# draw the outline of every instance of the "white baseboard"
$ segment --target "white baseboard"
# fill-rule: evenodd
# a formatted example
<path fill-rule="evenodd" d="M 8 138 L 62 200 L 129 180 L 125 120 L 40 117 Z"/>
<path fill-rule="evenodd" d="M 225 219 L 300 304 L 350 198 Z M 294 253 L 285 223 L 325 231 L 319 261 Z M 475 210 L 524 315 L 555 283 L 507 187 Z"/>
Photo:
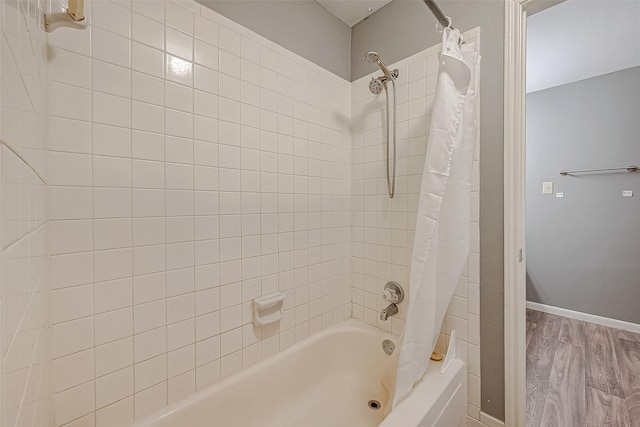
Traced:
<path fill-rule="evenodd" d="M 504 422 L 501 421 L 481 411 L 480 416 L 480 422 L 489 427 L 503 427 L 505 426 Z"/>
<path fill-rule="evenodd" d="M 636 333 L 640 333 L 640 324 L 633 323 L 599 316 L 543 304 L 527 301 L 525 306 L 530 309 L 556 315 L 593 323 L 613 328 L 621 329 Z"/>

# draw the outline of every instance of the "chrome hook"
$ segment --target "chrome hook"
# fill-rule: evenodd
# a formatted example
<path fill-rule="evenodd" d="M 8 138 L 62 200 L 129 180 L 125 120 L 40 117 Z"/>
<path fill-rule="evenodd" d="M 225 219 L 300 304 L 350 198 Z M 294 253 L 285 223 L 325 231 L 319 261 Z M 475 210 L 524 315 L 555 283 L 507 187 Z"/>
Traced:
<path fill-rule="evenodd" d="M 440 29 L 441 26 L 439 21 L 436 21 L 436 22 L 435 26 L 437 31 L 441 33 L 444 31 L 444 28 L 452 28 L 452 21 L 450 17 L 446 16 L 445 18 L 446 18 L 448 22 L 447 27 L 442 27 L 442 29 Z"/>

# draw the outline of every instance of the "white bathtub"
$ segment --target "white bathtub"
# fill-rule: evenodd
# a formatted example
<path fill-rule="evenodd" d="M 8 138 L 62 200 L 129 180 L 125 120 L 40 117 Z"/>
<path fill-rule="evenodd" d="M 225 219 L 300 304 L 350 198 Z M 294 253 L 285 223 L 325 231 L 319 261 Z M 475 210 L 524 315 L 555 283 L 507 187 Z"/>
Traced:
<path fill-rule="evenodd" d="M 382 340 L 395 338 L 363 323 L 353 320 L 348 320 L 311 337 L 281 353 L 171 405 L 137 422 L 134 427 L 315 427 L 366 427 L 371 426 L 398 427 L 429 427 L 433 426 L 452 427 L 463 425 L 466 418 L 466 369 L 464 363 L 457 361 L 441 376 L 438 363 L 432 363 L 426 375 L 409 396 L 383 421 L 384 407 L 373 411 L 368 405 L 369 400 L 378 400 L 383 406 L 387 404 L 387 393 L 380 384 L 380 379 L 387 356 L 381 346 Z"/>

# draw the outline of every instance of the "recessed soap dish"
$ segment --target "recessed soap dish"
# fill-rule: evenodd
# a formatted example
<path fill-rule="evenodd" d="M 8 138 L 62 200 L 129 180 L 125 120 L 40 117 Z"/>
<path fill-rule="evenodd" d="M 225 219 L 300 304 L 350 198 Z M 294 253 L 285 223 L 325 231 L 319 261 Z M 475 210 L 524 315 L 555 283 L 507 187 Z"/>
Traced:
<path fill-rule="evenodd" d="M 257 325 L 266 325 L 277 322 L 284 317 L 283 306 L 285 295 L 282 293 L 278 292 L 258 297 L 253 300 L 253 323 Z"/>

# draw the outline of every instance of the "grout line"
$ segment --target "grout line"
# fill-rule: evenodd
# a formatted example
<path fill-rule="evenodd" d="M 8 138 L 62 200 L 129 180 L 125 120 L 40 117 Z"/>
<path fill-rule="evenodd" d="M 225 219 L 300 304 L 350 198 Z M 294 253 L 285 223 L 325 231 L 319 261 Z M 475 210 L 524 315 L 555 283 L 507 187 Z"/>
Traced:
<path fill-rule="evenodd" d="M 16 423 L 20 420 L 20 415 L 24 407 L 24 403 L 27 393 L 29 389 L 30 380 L 33 373 L 33 367 L 35 363 L 36 358 L 38 354 L 40 339 L 40 335 L 43 329 L 39 329 L 37 337 L 34 345 L 35 347 L 31 356 L 31 360 L 29 364 L 29 368 L 25 380 L 25 386 L 22 392 L 19 405 L 17 406 Z"/>
<path fill-rule="evenodd" d="M 130 221 L 131 225 L 131 264 L 132 268 L 131 275 L 131 346 L 132 350 L 131 359 L 132 391 L 132 417 L 135 421 L 136 368 L 135 357 L 135 279 L 135 264 L 134 225 L 134 173 L 133 146 L 134 142 L 133 137 L 133 109 L 134 105 L 133 86 L 133 34 L 133 3 L 129 11 L 130 20 L 129 27 L 129 91 L 130 112 L 129 119 L 130 124 L 129 135 L 130 183 L 130 213 L 131 217 Z M 164 56 L 163 58 L 163 67 L 164 65 Z"/>
<path fill-rule="evenodd" d="M 13 334 L 10 339 L 3 357 L 2 356 L 2 361 L 5 362 L 14 344 L 21 329 L 22 324 L 24 321 L 27 313 L 36 294 L 38 290 L 38 286 L 36 286 L 31 293 L 28 301 L 25 305 L 21 315 L 20 319 L 16 325 L 15 330 Z M 5 301 L 6 304 L 6 298 Z"/>
<path fill-rule="evenodd" d="M 192 153 L 191 175 L 192 197 L 192 217 L 193 237 L 192 241 L 193 249 L 193 286 L 191 292 L 193 296 L 193 330 L 194 342 L 193 361 L 194 378 L 192 386 L 194 391 L 196 390 L 196 380 L 195 371 L 197 363 L 196 360 L 196 321 L 197 317 L 196 302 L 196 267 L 197 263 L 196 238 L 196 195 L 195 168 L 195 132 L 194 130 L 191 141 Z M 195 119 L 196 114 L 195 101 L 195 74 L 191 89 L 192 128 L 195 130 Z M 192 55 L 195 64 L 195 46 L 196 40 L 195 33 L 196 19 L 197 13 L 192 14 L 193 34 L 191 37 L 192 43 Z"/>
<path fill-rule="evenodd" d="M 36 112 L 37 110 L 36 106 L 31 97 L 31 93 L 29 92 L 28 87 L 24 79 L 24 75 L 22 72 L 18 72 L 19 77 L 25 94 L 28 99 L 31 106 L 32 111 Z M 17 61 L 15 54 L 11 48 L 12 44 L 10 43 L 6 33 L 2 30 L 2 37 L 4 40 L 12 60 L 12 62 L 16 69 L 20 69 L 19 64 L 21 63 Z M 28 43 L 32 50 L 33 44 L 31 41 L 31 37 L 29 37 L 30 44 Z M 28 30 L 29 26 L 25 24 L 24 28 Z M 30 53 L 35 57 L 36 55 L 31 51 Z M 25 16 L 21 12 L 21 16 Z"/>
<path fill-rule="evenodd" d="M 167 92 L 166 90 L 168 78 L 167 73 L 167 61 L 168 57 L 167 46 L 167 25 L 166 21 L 167 11 L 167 2 L 165 1 L 163 7 L 163 60 L 162 81 L 163 103 L 163 160 L 164 166 L 163 170 L 164 202 L 164 265 L 165 285 L 164 304 L 165 332 L 164 336 L 165 344 L 165 353 L 168 359 L 167 345 L 168 339 L 168 329 L 166 325 L 166 320 L 168 317 L 168 293 L 167 266 L 168 262 L 167 251 L 168 246 L 167 241 L 167 154 L 166 130 L 167 126 L 167 106 Z M 168 388 L 168 379 L 169 375 L 168 368 L 168 361 L 166 358 L 164 367 L 165 375 L 165 396 L 164 405 L 168 405 L 168 399 L 169 395 Z M 134 413 L 135 411 L 135 402 L 134 404 Z"/>
<path fill-rule="evenodd" d="M 12 147 L 7 143 L 4 141 L 0 140 L 0 145 L 3 146 L 20 160 L 39 178 L 42 184 L 47 185 L 48 185 L 46 181 L 44 179 L 34 168 L 29 162 L 25 159 Z"/>
<path fill-rule="evenodd" d="M 96 354 L 95 350 L 96 346 L 96 313 L 95 286 L 96 279 L 95 274 L 96 266 L 95 257 L 95 206 L 96 202 L 94 182 L 94 169 L 93 164 L 94 150 L 93 126 L 94 122 L 94 110 L 93 106 L 94 102 L 93 85 L 93 63 L 92 59 L 93 53 L 92 45 L 93 41 L 90 37 L 89 44 L 89 84 L 90 104 L 89 108 L 90 118 L 90 153 L 86 153 L 90 156 L 91 183 L 90 181 L 91 195 L 91 224 L 92 240 L 91 244 L 92 262 L 92 278 L 91 283 L 93 294 L 93 308 L 91 316 L 92 318 L 92 343 L 91 348 L 94 348 L 93 357 L 93 367 L 92 380 L 94 385 L 93 390 L 93 406 L 92 411 L 95 412 L 95 403 L 97 400 L 97 389 L 95 381 L 96 375 Z M 90 10 L 91 16 L 93 19 L 93 10 Z M 91 31 L 91 27 L 86 30 Z"/>
<path fill-rule="evenodd" d="M 2 251 L 5 252 L 12 248 L 12 246 L 13 246 L 21 242 L 26 239 L 39 232 L 41 228 L 45 227 L 47 224 L 46 220 L 45 222 L 40 223 L 37 227 L 31 230 L 12 241 L 7 244 L 6 246 L 2 248 Z"/>

